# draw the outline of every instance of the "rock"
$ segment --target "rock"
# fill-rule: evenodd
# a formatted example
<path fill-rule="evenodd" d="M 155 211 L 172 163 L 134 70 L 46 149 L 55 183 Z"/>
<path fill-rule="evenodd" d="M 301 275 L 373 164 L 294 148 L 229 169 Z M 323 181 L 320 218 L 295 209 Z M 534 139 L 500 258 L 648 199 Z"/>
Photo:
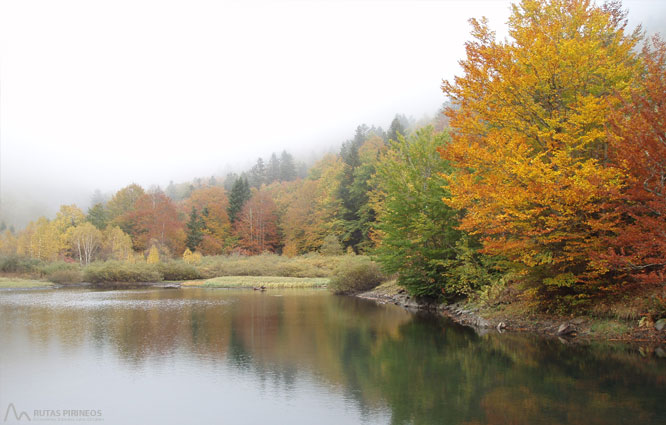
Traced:
<path fill-rule="evenodd" d="M 568 323 L 562 323 L 558 328 L 556 335 L 571 335 L 576 333 L 576 329 L 575 328 L 572 324 Z"/>
<path fill-rule="evenodd" d="M 499 322 L 496 328 L 498 332 L 502 332 L 502 330 L 506 329 L 506 326 L 504 322 Z"/>
<path fill-rule="evenodd" d="M 661 331 L 665 329 L 663 328 L 666 328 L 666 318 L 662 318 L 662 319 L 657 320 L 654 325 L 654 326 L 657 331 Z"/>
<path fill-rule="evenodd" d="M 476 326 L 480 328 L 491 328 L 493 327 L 491 323 L 484 319 L 479 317 L 476 321 Z"/>
<path fill-rule="evenodd" d="M 572 325 L 573 324 L 576 325 L 580 325 L 584 323 L 586 319 L 583 317 L 578 317 L 571 320 Z"/>

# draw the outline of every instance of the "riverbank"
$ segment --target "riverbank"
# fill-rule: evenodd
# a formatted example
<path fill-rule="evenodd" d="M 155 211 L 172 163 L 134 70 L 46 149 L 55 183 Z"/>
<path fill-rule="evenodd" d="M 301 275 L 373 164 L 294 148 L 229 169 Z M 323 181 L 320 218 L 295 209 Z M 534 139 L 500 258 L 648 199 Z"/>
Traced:
<path fill-rule="evenodd" d="M 171 289 L 185 287 L 195 287 L 241 289 L 293 289 L 326 288 L 330 279 L 326 278 L 305 278 L 274 276 L 222 276 L 217 278 L 181 281 L 137 282 L 116 282 L 60 284 L 42 280 L 0 277 L 0 289 L 10 290 L 15 289 L 45 289 L 83 287 L 102 289 L 131 289 L 156 288 Z"/>
<path fill-rule="evenodd" d="M 53 288 L 54 286 L 53 282 L 49 282 L 38 280 L 28 279 L 8 277 L 0 277 L 0 289 L 26 289 L 49 288 Z"/>
<path fill-rule="evenodd" d="M 182 283 L 183 287 L 229 288 L 266 289 L 282 289 L 297 288 L 301 289 L 308 288 L 326 288 L 329 282 L 329 278 L 305 278 L 274 276 L 223 276 L 209 279 L 186 281 Z"/>
<path fill-rule="evenodd" d="M 472 327 L 482 332 L 501 332 L 529 333 L 550 337 L 558 337 L 568 342 L 585 341 L 618 341 L 630 343 L 638 343 L 645 346 L 648 352 L 654 352 L 657 356 L 666 357 L 666 320 L 657 321 L 656 323 L 636 320 L 625 320 L 587 315 L 573 316 L 562 316 L 532 313 L 518 302 L 503 306 L 501 310 L 468 302 L 462 302 L 451 304 L 435 304 L 416 299 L 410 296 L 393 281 L 383 284 L 372 290 L 355 295 L 382 304 L 394 304 L 410 310 L 429 310 L 446 316 L 457 323 Z"/>

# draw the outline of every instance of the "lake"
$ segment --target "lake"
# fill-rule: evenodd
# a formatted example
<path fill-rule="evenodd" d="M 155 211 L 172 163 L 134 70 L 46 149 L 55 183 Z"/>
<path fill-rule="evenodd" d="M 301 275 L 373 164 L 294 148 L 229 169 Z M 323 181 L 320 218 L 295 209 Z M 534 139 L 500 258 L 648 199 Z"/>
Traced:
<path fill-rule="evenodd" d="M 104 291 L 83 289 L 0 291 L 0 420 L 10 423 L 45 422 L 123 424 L 378 424 L 666 424 L 666 361 L 620 345 L 570 345 L 558 340 L 492 332 L 483 335 L 434 315 L 410 313 L 398 307 L 350 297 L 336 297 L 322 290 L 265 291 L 189 288 Z"/>

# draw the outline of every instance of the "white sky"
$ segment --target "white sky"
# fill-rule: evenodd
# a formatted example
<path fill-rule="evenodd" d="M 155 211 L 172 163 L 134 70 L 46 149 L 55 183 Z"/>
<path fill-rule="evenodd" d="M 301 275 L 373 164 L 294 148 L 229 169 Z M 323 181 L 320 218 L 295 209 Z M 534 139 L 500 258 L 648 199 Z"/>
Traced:
<path fill-rule="evenodd" d="M 95 188 L 111 192 L 134 181 L 146 186 L 218 174 L 230 167 L 244 168 L 257 158 L 284 149 L 303 155 L 337 144 L 352 136 L 355 126 L 361 123 L 387 128 L 395 112 L 418 117 L 434 113 L 445 99 L 439 88 L 443 78 L 452 78 L 464 53 L 463 43 L 470 38 L 467 18 L 486 15 L 500 36 L 504 36 L 510 1 L 239 1 L 95 0 L 67 1 L 0 0 L 0 167 L 3 215 L 10 221 L 21 222 L 17 215 L 28 214 L 25 205 L 51 212 L 58 203 L 86 203 Z M 643 22 L 650 31 L 665 26 L 666 5 L 658 0 L 624 1 L 632 22 Z"/>

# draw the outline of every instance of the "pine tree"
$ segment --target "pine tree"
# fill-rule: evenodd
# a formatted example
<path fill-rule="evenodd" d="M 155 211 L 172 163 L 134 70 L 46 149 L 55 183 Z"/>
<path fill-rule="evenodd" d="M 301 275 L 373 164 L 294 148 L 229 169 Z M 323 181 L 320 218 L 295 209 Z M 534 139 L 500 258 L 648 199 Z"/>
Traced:
<path fill-rule="evenodd" d="M 266 184 L 269 184 L 280 179 L 280 161 L 275 153 L 273 153 L 270 158 L 267 165 L 266 174 Z"/>
<path fill-rule="evenodd" d="M 98 229 L 103 230 L 107 227 L 108 221 L 108 213 L 103 203 L 97 203 L 92 206 L 88 211 L 87 215 L 86 220 L 92 224 Z"/>
<path fill-rule="evenodd" d="M 256 188 L 260 188 L 262 184 L 266 183 L 266 168 L 262 158 L 258 158 L 256 164 L 252 168 L 249 173 L 249 177 L 248 178 L 250 186 Z"/>
<path fill-rule="evenodd" d="M 284 150 L 280 156 L 279 171 L 279 181 L 291 181 L 296 179 L 296 169 L 294 160 L 292 155 L 285 150 Z"/>
<path fill-rule="evenodd" d="M 187 228 L 186 246 L 193 252 L 197 250 L 196 249 L 202 241 L 204 235 L 205 225 L 202 217 L 198 213 L 195 207 L 192 207 L 189 220 L 186 226 Z"/>
<path fill-rule="evenodd" d="M 250 187 L 248 181 L 244 178 L 239 178 L 234 183 L 229 198 L 229 202 L 228 213 L 230 222 L 234 223 L 246 202 L 250 199 L 251 195 Z"/>

